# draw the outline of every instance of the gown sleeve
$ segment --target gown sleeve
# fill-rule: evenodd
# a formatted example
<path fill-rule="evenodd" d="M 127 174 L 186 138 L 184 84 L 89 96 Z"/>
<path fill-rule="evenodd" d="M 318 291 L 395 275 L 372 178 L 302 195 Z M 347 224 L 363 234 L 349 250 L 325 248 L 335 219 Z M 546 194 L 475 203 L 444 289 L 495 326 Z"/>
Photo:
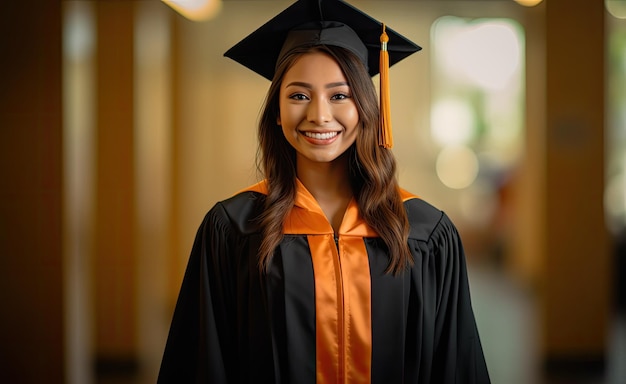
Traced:
<path fill-rule="evenodd" d="M 471 303 L 465 255 L 459 234 L 449 218 L 444 214 L 429 241 L 433 267 L 434 276 L 430 276 L 431 284 L 436 291 L 436 303 L 434 328 L 435 332 L 431 383 L 475 384 L 491 383 L 488 373 L 479 336 L 476 325 Z"/>
<path fill-rule="evenodd" d="M 230 266 L 227 265 L 231 232 L 226 213 L 221 205 L 217 204 L 206 216 L 197 233 L 188 263 L 172 320 L 157 382 L 161 384 L 172 383 L 228 383 L 233 376 L 232 364 L 235 348 L 232 312 L 233 302 L 229 279 Z"/>

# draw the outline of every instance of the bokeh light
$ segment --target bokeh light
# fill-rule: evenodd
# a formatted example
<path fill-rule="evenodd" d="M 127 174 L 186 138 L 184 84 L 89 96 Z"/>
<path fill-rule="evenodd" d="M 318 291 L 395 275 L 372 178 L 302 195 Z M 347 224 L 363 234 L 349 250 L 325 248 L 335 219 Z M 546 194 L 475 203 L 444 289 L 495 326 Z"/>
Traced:
<path fill-rule="evenodd" d="M 607 11 L 613 16 L 620 19 L 626 19 L 626 0 L 605 0 L 605 6 Z"/>
<path fill-rule="evenodd" d="M 459 24 L 454 28 L 447 27 L 445 32 L 440 29 L 436 29 L 436 33 L 444 33 L 448 36 L 440 40 L 444 45 L 438 47 L 438 53 L 441 57 L 442 62 L 454 75 L 482 88 L 498 90 L 507 86 L 512 78 L 518 71 L 520 63 L 520 42 L 516 29 L 509 23 L 492 20 L 488 22 L 466 23 L 459 18 Z M 450 23 L 449 19 L 443 18 L 443 22 Z"/>
<path fill-rule="evenodd" d="M 518 4 L 529 7 L 532 7 L 537 5 L 541 3 L 544 0 L 515 0 Z"/>
<path fill-rule="evenodd" d="M 473 135 L 474 116 L 472 110 L 466 101 L 459 99 L 443 99 L 434 103 L 432 108 L 431 123 L 431 132 L 433 140 L 443 146 L 455 144 L 467 144 Z"/>
<path fill-rule="evenodd" d="M 443 184 L 452 189 L 476 188 L 475 180 L 479 172 L 483 175 L 483 163 L 477 160 L 477 153 L 489 154 L 490 164 L 503 172 L 514 167 L 519 160 L 523 143 L 521 139 L 523 132 L 524 40 L 523 29 L 515 20 L 501 18 L 493 19 L 482 18 L 472 19 L 444 15 L 433 24 L 433 96 L 430 118 L 431 136 L 433 143 L 444 149 L 436 160 L 437 174 Z"/>
<path fill-rule="evenodd" d="M 186 18 L 193 21 L 205 21 L 213 18 L 220 12 L 222 5 L 222 0 L 161 0 Z"/>
<path fill-rule="evenodd" d="M 479 166 L 478 160 L 474 151 L 469 147 L 461 145 L 451 145 L 443 149 L 439 154 L 436 161 L 436 169 L 437 175 L 443 184 L 452 189 L 463 189 L 469 187 L 475 180 L 478 174 Z"/>

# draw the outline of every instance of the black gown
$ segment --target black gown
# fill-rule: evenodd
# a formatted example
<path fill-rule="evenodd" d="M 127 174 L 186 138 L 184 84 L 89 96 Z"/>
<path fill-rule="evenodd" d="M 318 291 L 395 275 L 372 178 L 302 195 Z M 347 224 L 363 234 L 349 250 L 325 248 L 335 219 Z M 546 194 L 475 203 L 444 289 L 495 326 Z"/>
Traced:
<path fill-rule="evenodd" d="M 284 225 L 285 236 L 274 255 L 268 272 L 259 272 L 257 250 L 262 239 L 255 221 L 263 207 L 266 186 L 263 181 L 214 206 L 207 214 L 197 233 L 175 310 L 159 374 L 158 383 L 386 383 L 490 383 L 471 305 L 464 252 L 457 230 L 447 216 L 419 198 L 402 191 L 410 224 L 409 244 L 414 260 L 414 266 L 397 276 L 386 274 L 388 255 L 385 245 L 361 218 L 354 200 L 349 205 L 337 236 L 313 197 L 298 180 L 296 203 Z"/>

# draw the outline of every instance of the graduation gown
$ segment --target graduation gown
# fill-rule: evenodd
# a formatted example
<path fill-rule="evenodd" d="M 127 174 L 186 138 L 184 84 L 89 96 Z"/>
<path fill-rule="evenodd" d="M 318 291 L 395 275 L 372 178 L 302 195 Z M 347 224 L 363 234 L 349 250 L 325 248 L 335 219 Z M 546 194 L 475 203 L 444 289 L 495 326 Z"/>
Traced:
<path fill-rule="evenodd" d="M 409 245 L 414 261 L 413 266 L 397 276 L 384 273 L 388 263 L 388 250 L 377 234 L 361 219 L 355 200 L 349 204 L 337 237 L 313 196 L 298 181 L 295 205 L 284 224 L 284 238 L 276 250 L 267 273 L 259 270 L 257 253 L 262 238 L 255 220 L 262 211 L 267 185 L 261 182 L 216 205 L 208 212 L 197 233 L 174 313 L 157 383 L 438 383 L 490 383 L 471 305 L 464 253 L 457 230 L 446 215 L 419 198 L 402 191 L 410 225 Z"/>

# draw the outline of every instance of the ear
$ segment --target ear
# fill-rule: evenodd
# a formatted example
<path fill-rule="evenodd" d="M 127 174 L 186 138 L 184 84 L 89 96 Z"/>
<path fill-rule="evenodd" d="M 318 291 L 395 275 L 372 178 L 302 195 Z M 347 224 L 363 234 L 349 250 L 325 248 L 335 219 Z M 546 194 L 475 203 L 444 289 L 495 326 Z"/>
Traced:
<path fill-rule="evenodd" d="M 280 126 L 281 126 L 281 123 L 280 114 L 277 118 L 277 125 Z"/>

